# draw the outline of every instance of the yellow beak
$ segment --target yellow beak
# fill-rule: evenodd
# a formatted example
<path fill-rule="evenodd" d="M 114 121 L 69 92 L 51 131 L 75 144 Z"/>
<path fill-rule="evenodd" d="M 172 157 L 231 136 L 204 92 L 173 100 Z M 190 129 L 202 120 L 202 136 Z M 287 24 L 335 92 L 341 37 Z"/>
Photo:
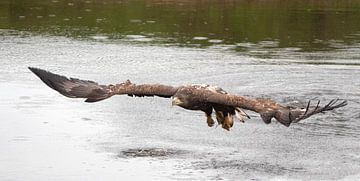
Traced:
<path fill-rule="evenodd" d="M 173 97 L 172 102 L 172 106 L 182 104 L 183 102 L 177 97 Z"/>

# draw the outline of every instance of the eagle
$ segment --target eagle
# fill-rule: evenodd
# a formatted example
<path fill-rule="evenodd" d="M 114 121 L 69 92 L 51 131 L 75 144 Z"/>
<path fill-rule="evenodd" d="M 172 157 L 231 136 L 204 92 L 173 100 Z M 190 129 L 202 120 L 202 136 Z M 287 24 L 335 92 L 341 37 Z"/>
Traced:
<path fill-rule="evenodd" d="M 172 104 L 190 110 L 201 111 L 205 113 L 207 125 L 211 128 L 215 123 L 212 117 L 213 110 L 215 112 L 217 123 L 228 132 L 234 123 L 234 117 L 242 122 L 250 118 L 243 110 L 248 110 L 259 113 L 264 123 L 269 124 L 274 118 L 284 126 L 289 127 L 291 123 L 296 123 L 318 113 L 321 113 L 345 106 L 347 105 L 347 100 L 333 99 L 323 106 L 320 106 L 320 100 L 313 104 L 309 100 L 306 106 L 284 106 L 270 99 L 259 98 L 255 99 L 228 93 L 221 88 L 216 86 L 212 86 L 205 84 L 196 84 L 180 86 L 171 86 L 159 84 L 143 84 L 137 85 L 128 80 L 118 84 L 112 85 L 101 85 L 96 82 L 88 80 L 83 80 L 75 78 L 69 78 L 39 68 L 29 67 L 30 70 L 37 76 L 48 86 L 63 95 L 70 98 L 85 98 L 85 102 L 91 103 L 100 101 L 111 97 L 115 95 L 128 95 L 134 97 L 139 97 L 156 96 L 164 98 L 171 98 Z"/>

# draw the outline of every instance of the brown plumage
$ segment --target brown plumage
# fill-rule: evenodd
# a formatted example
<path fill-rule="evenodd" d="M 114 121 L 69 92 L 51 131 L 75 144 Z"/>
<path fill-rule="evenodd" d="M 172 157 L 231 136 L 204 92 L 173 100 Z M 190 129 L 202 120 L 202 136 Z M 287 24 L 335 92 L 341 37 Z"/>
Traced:
<path fill-rule="evenodd" d="M 103 100 L 115 95 L 125 95 L 141 97 L 148 96 L 157 96 L 167 98 L 172 98 L 172 103 L 183 108 L 191 110 L 199 110 L 205 112 L 208 126 L 214 126 L 214 121 L 211 116 L 214 109 L 218 123 L 225 129 L 228 130 L 233 126 L 233 115 L 243 122 L 245 118 L 250 118 L 242 109 L 253 111 L 259 113 L 264 122 L 268 125 L 273 117 L 282 124 L 288 126 L 292 123 L 305 119 L 315 114 L 339 108 L 347 105 L 347 100 L 334 99 L 324 106 L 319 106 L 320 102 L 319 100 L 316 106 L 312 106 L 310 100 L 306 107 L 298 107 L 284 106 L 268 99 L 252 99 L 240 96 L 229 94 L 219 87 L 206 85 L 192 85 L 175 87 L 158 84 L 147 84 L 137 85 L 132 83 L 128 80 L 122 83 L 114 85 L 100 85 L 93 81 L 70 78 L 52 73 L 41 69 L 28 67 L 29 69 L 41 79 L 45 84 L 67 97 L 74 98 L 86 98 L 85 102 L 95 102 Z"/>

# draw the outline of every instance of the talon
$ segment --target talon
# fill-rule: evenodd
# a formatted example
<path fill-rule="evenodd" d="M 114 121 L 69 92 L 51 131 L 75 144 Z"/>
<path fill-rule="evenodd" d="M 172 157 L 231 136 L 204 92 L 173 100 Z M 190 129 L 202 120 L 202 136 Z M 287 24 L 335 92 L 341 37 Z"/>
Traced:
<path fill-rule="evenodd" d="M 210 117 L 212 116 L 207 116 L 207 123 L 209 127 L 213 127 L 215 123 L 215 121 Z"/>
<path fill-rule="evenodd" d="M 233 120 L 231 116 L 227 115 L 224 119 L 224 121 L 222 125 L 223 128 L 229 131 L 230 131 L 230 129 L 233 125 Z"/>
<path fill-rule="evenodd" d="M 222 127 L 224 129 L 228 131 L 230 131 L 230 127 L 226 126 L 228 125 L 223 124 Z"/>

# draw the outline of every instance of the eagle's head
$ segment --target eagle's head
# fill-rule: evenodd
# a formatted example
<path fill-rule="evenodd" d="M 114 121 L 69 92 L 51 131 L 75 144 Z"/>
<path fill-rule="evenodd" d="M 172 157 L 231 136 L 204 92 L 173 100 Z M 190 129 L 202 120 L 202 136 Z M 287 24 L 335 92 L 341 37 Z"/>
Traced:
<path fill-rule="evenodd" d="M 180 106 L 184 105 L 185 102 L 184 101 L 181 97 L 172 97 L 172 105 L 174 106 L 175 105 Z"/>

